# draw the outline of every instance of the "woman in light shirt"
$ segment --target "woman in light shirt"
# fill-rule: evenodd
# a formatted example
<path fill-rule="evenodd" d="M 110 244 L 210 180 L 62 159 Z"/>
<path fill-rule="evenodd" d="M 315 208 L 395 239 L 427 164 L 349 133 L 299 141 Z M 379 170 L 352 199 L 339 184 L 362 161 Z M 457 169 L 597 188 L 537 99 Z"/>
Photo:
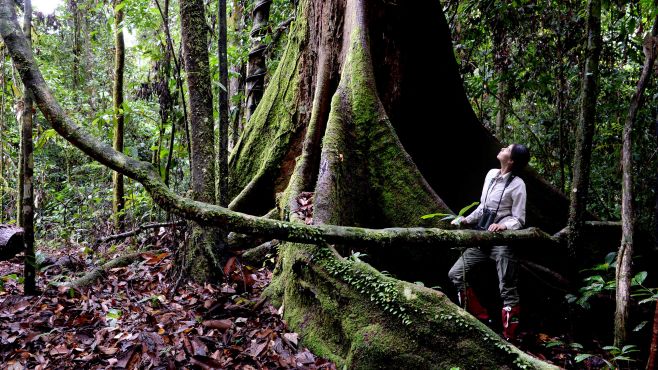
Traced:
<path fill-rule="evenodd" d="M 524 227 L 526 212 L 526 192 L 525 183 L 517 175 L 528 163 L 530 156 L 528 148 L 520 144 L 513 144 L 501 149 L 497 156 L 500 163 L 500 169 L 492 169 L 486 175 L 482 191 L 480 205 L 467 217 L 458 217 L 451 223 L 457 226 L 475 224 L 477 229 L 493 232 L 500 232 L 506 230 L 517 230 Z M 468 287 L 464 277 L 477 264 L 493 259 L 496 263 L 501 297 L 503 301 L 502 315 L 503 337 L 509 340 L 515 339 L 519 319 L 520 309 L 517 285 L 517 261 L 510 246 L 494 246 L 467 248 L 450 270 L 449 276 L 459 293 L 459 300 L 467 311 L 486 323 L 490 321 L 489 313 L 479 302 L 472 288 Z"/>

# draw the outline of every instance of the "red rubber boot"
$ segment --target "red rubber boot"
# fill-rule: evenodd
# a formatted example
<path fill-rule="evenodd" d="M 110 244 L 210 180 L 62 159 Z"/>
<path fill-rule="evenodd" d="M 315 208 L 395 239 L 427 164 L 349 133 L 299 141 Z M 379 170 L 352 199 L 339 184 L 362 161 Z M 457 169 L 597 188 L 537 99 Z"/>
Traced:
<path fill-rule="evenodd" d="M 460 303 L 465 310 L 480 320 L 484 322 L 488 322 L 490 317 L 486 308 L 481 305 L 473 289 L 468 287 L 463 291 L 459 292 Z"/>
<path fill-rule="evenodd" d="M 502 308 L 502 328 L 503 326 L 502 336 L 507 340 L 511 341 L 516 339 L 516 332 L 519 324 L 520 306 L 516 305 L 517 306 L 506 306 Z"/>

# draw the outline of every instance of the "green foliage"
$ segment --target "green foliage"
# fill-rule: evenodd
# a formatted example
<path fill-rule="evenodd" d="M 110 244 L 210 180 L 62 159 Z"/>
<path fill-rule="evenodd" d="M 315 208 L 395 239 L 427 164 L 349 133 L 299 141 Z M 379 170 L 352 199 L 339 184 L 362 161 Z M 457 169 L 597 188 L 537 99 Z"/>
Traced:
<path fill-rule="evenodd" d="M 611 252 L 605 258 L 604 262 L 589 269 L 583 270 L 583 272 L 592 272 L 593 274 L 584 278 L 583 281 L 585 285 L 579 289 L 580 296 L 569 294 L 565 297 L 569 303 L 574 303 L 586 309 L 592 308 L 588 300 L 600 294 L 613 294 L 616 288 L 615 274 L 617 252 Z M 642 285 L 648 274 L 646 271 L 640 271 L 631 279 L 632 295 L 635 297 L 646 298 L 639 302 L 644 303 L 658 299 L 658 291 L 654 292 L 654 290 L 646 288 Z"/>
<path fill-rule="evenodd" d="M 459 1 L 444 0 L 444 9 L 452 31 L 453 44 L 466 92 L 477 115 L 484 125 L 505 142 L 519 142 L 528 144 L 533 154 L 531 166 L 566 194 L 570 188 L 572 155 L 574 149 L 575 123 L 578 119 L 580 85 L 582 70 L 586 1 L 534 2 L 527 0 L 482 2 L 473 0 Z M 604 46 L 601 57 L 596 131 L 591 162 L 592 170 L 588 209 L 605 220 L 620 219 L 620 202 L 621 178 L 620 161 L 622 129 L 643 63 L 642 41 L 650 30 L 657 10 L 651 1 L 645 0 L 637 3 L 609 2 L 603 7 L 602 24 Z M 636 164 L 635 185 L 639 230 L 652 231 L 655 169 L 658 162 L 656 142 L 653 134 L 655 97 L 649 97 L 638 114 L 633 137 L 633 157 Z M 500 111 L 500 82 L 506 83 L 509 101 L 503 133 L 496 132 L 496 114 Z M 645 94 L 650 96 L 650 87 Z"/>
<path fill-rule="evenodd" d="M 616 369 L 620 368 L 621 362 L 633 362 L 638 361 L 632 357 L 634 353 L 640 352 L 636 345 L 626 345 L 621 348 L 614 346 L 606 346 L 601 349 L 605 350 L 608 354 L 607 359 L 596 355 L 585 353 L 579 354 L 573 359 L 578 363 L 582 362 L 589 358 L 597 357 L 607 365 L 602 369 Z"/>
<path fill-rule="evenodd" d="M 429 214 L 421 216 L 421 219 L 427 219 L 435 217 L 444 217 L 440 220 L 450 220 L 455 218 L 459 216 L 462 216 L 471 209 L 476 206 L 479 205 L 479 202 L 473 202 L 473 203 L 463 208 L 459 211 L 457 215 L 454 215 L 446 213 L 439 213 Z"/>

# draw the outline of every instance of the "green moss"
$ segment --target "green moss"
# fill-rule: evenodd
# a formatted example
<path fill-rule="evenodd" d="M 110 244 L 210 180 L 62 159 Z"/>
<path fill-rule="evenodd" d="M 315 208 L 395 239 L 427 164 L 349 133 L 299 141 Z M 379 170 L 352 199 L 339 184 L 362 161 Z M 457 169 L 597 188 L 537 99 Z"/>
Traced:
<path fill-rule="evenodd" d="M 231 154 L 229 171 L 231 175 L 229 186 L 229 197 L 233 198 L 254 179 L 262 179 L 272 182 L 276 179 L 280 164 L 290 149 L 292 140 L 296 137 L 303 128 L 303 123 L 296 122 L 298 99 L 298 90 L 300 83 L 300 58 L 302 50 L 307 40 L 308 28 L 306 21 L 303 17 L 303 9 L 300 9 L 296 20 L 291 30 L 288 43 L 277 69 L 271 79 L 260 102 Z"/>
<path fill-rule="evenodd" d="M 505 342 L 478 321 L 454 305 L 441 293 L 384 276 L 366 263 L 339 258 L 331 248 L 302 244 L 284 243 L 281 247 L 280 263 L 277 267 L 273 281 L 267 291 L 268 295 L 281 294 L 285 317 L 290 326 L 301 334 L 303 344 L 319 355 L 329 358 L 340 366 L 346 365 L 350 368 L 447 368 L 459 366 L 463 368 L 504 368 L 508 366 L 534 368 L 547 368 L 545 364 L 530 358 Z"/>

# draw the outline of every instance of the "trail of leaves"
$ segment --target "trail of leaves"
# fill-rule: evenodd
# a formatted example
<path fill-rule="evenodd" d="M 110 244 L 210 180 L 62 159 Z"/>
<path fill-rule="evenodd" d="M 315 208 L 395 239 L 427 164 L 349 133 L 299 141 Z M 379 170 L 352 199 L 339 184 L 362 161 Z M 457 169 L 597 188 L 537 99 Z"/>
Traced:
<path fill-rule="evenodd" d="M 232 277 L 231 282 L 220 286 L 208 284 L 202 285 L 187 283 L 174 292 L 170 274 L 174 264 L 169 252 L 159 254 L 144 253 L 139 261 L 130 266 L 112 269 L 106 278 L 82 290 L 44 286 L 42 282 L 59 274 L 58 268 L 48 269 L 41 276 L 43 295 L 36 297 L 22 297 L 21 285 L 11 274 L 20 276 L 21 266 L 18 259 L 0 264 L 4 287 L 0 291 L 0 362 L 7 369 L 111 368 L 178 369 L 184 368 L 197 369 L 231 368 L 250 369 L 294 368 L 313 369 L 336 369 L 334 364 L 313 354 L 299 344 L 299 335 L 289 332 L 278 311 L 259 296 L 271 278 L 271 272 L 265 268 L 257 269 L 241 265 L 235 260 L 229 261 L 225 272 Z"/>

